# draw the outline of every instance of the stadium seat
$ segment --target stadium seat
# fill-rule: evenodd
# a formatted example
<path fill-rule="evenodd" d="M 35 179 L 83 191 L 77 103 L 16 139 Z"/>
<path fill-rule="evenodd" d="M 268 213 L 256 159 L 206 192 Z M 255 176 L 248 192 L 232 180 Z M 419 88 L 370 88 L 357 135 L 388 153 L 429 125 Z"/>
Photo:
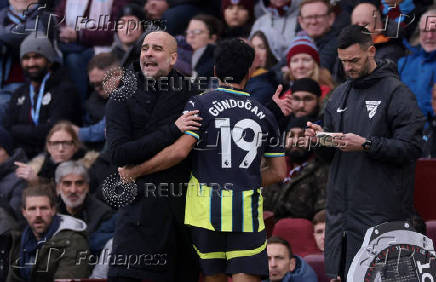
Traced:
<path fill-rule="evenodd" d="M 315 241 L 313 237 L 313 228 L 312 224 L 309 220 L 300 218 L 285 218 L 278 221 L 275 225 L 273 231 L 273 236 L 278 236 L 288 241 L 291 246 L 293 253 L 302 257 L 306 256 L 310 254 L 319 254 L 320 252 L 316 245 Z"/>
<path fill-rule="evenodd" d="M 272 211 L 264 211 L 263 213 L 263 217 L 266 231 L 267 235 L 267 238 L 271 237 L 275 223 L 274 214 Z"/>
<path fill-rule="evenodd" d="M 428 237 L 433 240 L 433 243 L 435 246 L 436 242 L 436 220 L 432 220 L 430 221 L 426 221 L 427 237 Z"/>
<path fill-rule="evenodd" d="M 325 275 L 324 260 L 324 255 L 322 254 L 313 254 L 311 255 L 305 256 L 304 259 L 313 269 L 316 273 L 318 277 L 318 282 L 328 282 L 331 280 Z"/>
<path fill-rule="evenodd" d="M 414 201 L 415 207 L 418 213 L 425 221 L 432 220 L 436 220 L 436 210 L 434 207 L 434 200 L 436 197 L 436 159 L 419 159 L 416 164 L 415 181 Z"/>

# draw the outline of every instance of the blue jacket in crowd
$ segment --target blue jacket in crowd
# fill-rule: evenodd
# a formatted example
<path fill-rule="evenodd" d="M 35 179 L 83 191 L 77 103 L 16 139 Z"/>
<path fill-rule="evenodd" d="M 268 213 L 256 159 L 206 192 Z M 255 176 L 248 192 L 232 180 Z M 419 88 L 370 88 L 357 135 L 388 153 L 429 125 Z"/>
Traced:
<path fill-rule="evenodd" d="M 419 107 L 426 117 L 429 114 L 433 115 L 431 100 L 432 90 L 433 86 L 436 82 L 436 50 L 428 53 L 420 47 L 413 48 L 405 42 L 404 43 L 412 52 L 410 55 L 400 58 L 398 62 L 398 70 L 400 75 L 401 81 L 405 83 L 412 91 L 416 96 Z"/>

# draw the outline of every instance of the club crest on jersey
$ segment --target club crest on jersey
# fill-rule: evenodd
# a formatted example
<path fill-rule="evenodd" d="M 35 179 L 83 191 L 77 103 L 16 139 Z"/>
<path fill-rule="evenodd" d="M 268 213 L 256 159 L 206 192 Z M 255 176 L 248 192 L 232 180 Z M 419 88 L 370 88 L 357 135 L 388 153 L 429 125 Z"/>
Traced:
<path fill-rule="evenodd" d="M 372 119 L 376 113 L 378 107 L 381 103 L 381 101 L 365 101 L 367 110 L 369 114 L 369 118 Z"/>

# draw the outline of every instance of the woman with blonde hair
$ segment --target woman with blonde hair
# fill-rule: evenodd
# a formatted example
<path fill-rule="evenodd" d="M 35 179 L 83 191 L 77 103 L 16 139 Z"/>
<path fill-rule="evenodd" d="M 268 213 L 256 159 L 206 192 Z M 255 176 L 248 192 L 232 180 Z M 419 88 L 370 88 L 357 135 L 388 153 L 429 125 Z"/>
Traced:
<path fill-rule="evenodd" d="M 321 98 L 323 99 L 329 92 L 335 88 L 335 84 L 328 70 L 320 66 L 320 59 L 318 51 L 312 39 L 303 32 L 300 32 L 293 42 L 291 44 L 287 57 L 287 70 L 284 74 L 284 82 L 292 85 L 293 81 L 303 78 L 310 78 L 319 83 L 322 93 Z M 281 98 L 283 98 L 292 93 L 289 90 L 283 94 Z"/>

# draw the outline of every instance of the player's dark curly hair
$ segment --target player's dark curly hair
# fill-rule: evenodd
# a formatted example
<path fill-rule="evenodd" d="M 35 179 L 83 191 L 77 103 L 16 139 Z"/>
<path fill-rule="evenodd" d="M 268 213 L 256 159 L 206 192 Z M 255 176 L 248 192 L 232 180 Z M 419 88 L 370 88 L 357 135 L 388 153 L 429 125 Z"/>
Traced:
<path fill-rule="evenodd" d="M 236 83 L 240 83 L 247 74 L 248 73 L 254 59 L 255 53 L 254 49 L 242 40 L 237 38 L 225 40 L 219 42 L 215 50 L 215 73 L 218 78 L 222 81 L 226 81 Z"/>

